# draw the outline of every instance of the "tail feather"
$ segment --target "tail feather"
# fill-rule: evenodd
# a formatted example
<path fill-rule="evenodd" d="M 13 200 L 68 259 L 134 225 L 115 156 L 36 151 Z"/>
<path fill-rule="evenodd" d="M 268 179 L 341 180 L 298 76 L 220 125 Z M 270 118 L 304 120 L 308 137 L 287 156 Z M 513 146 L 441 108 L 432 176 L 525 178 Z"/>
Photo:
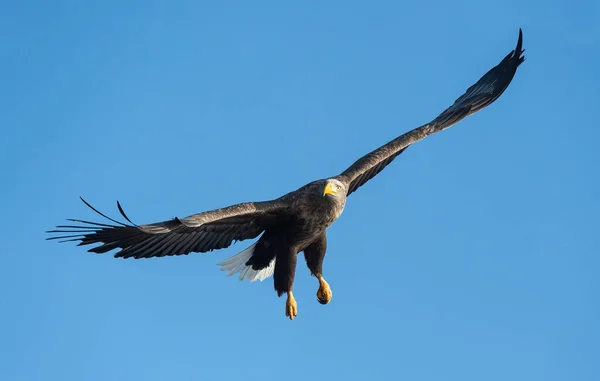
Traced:
<path fill-rule="evenodd" d="M 217 265 L 220 266 L 222 271 L 229 271 L 226 276 L 231 276 L 239 272 L 240 272 L 238 279 L 242 280 L 246 278 L 251 282 L 258 280 L 262 282 L 273 274 L 275 266 L 275 258 L 272 259 L 267 267 L 258 270 L 254 270 L 251 265 L 245 265 L 252 256 L 257 243 L 255 243 L 241 252 L 218 263 Z"/>

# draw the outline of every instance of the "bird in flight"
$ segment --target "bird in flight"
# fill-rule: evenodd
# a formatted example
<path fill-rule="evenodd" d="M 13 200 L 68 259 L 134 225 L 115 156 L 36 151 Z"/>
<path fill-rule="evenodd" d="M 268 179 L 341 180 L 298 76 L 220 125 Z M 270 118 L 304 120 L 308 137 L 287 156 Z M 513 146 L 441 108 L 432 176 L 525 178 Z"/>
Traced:
<path fill-rule="evenodd" d="M 379 173 L 409 146 L 427 136 L 445 129 L 490 105 L 502 94 L 512 81 L 518 67 L 524 60 L 522 46 L 522 33 L 520 29 L 517 45 L 500 63 L 485 74 L 450 106 L 432 121 L 404 134 L 360 158 L 339 175 L 311 182 L 274 200 L 258 202 L 247 202 L 171 220 L 143 225 L 136 225 L 129 219 L 117 201 L 119 212 L 128 223 L 118 221 L 107 216 L 82 199 L 86 205 L 108 221 L 104 223 L 69 219 L 74 225 L 60 225 L 47 233 L 58 234 L 46 239 L 66 241 L 79 241 L 79 245 L 102 244 L 87 251 L 97 253 L 105 253 L 119 248 L 113 257 L 134 259 L 181 255 L 196 252 L 201 253 L 226 248 L 235 242 L 260 237 L 256 242 L 242 251 L 218 264 L 231 275 L 239 273 L 239 279 L 260 280 L 273 276 L 276 295 L 287 294 L 285 313 L 292 321 L 297 315 L 297 302 L 292 294 L 298 254 L 303 251 L 307 266 L 319 283 L 317 298 L 321 304 L 329 304 L 333 292 L 323 276 L 323 263 L 327 247 L 326 229 L 342 215 L 347 197 Z"/>

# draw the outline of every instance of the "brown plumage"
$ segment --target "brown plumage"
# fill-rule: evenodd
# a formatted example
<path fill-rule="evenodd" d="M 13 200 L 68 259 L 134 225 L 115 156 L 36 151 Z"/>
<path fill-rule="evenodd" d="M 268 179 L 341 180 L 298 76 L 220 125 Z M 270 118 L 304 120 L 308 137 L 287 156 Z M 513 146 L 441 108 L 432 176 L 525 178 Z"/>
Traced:
<path fill-rule="evenodd" d="M 523 62 L 522 33 L 520 29 L 517 47 L 454 102 L 455 103 L 430 122 L 406 133 L 360 158 L 347 169 L 337 176 L 312 182 L 275 200 L 260 202 L 250 202 L 147 225 L 134 225 L 117 202 L 118 208 L 121 214 L 129 224 L 117 221 L 101 213 L 84 200 L 86 205 L 114 224 L 109 224 L 71 219 L 76 225 L 60 226 L 48 232 L 61 235 L 48 238 L 66 241 L 79 241 L 79 245 L 101 244 L 88 250 L 97 253 L 103 253 L 119 248 L 114 257 L 131 258 L 150 258 L 210 251 L 229 247 L 233 242 L 255 238 L 261 235 L 257 242 L 242 252 L 220 263 L 224 270 L 229 270 L 231 274 L 240 272 L 240 279 L 262 280 L 274 274 L 274 285 L 278 294 L 287 293 L 286 314 L 292 319 L 296 316 L 297 308 L 292 292 L 298 252 L 303 252 L 311 274 L 319 279 L 320 285 L 317 297 L 323 305 L 331 300 L 331 290 L 322 275 L 322 266 L 327 246 L 326 230 L 341 214 L 345 206 L 347 197 L 379 173 L 409 146 L 431 134 L 445 129 L 494 102 L 507 88 L 515 74 L 518 66 Z"/>

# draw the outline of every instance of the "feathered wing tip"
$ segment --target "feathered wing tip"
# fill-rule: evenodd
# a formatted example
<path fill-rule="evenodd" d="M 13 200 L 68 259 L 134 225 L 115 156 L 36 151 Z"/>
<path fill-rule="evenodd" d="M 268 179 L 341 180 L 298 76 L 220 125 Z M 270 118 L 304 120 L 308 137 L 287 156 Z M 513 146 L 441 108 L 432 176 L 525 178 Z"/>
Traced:
<path fill-rule="evenodd" d="M 525 61 L 525 56 L 524 58 L 523 54 L 525 50 L 521 48 L 523 44 L 523 37 L 522 30 L 523 29 L 519 28 L 519 35 L 517 45 L 515 49 L 512 53 L 512 58 L 516 58 L 518 60 L 518 64 L 520 64 Z"/>
<path fill-rule="evenodd" d="M 254 270 L 251 265 L 246 265 L 247 262 L 252 256 L 257 243 L 254 244 L 245 249 L 241 252 L 218 263 L 217 265 L 220 266 L 222 271 L 229 271 L 226 276 L 231 276 L 239 272 L 240 272 L 238 279 L 242 280 L 246 278 L 251 282 L 258 280 L 262 282 L 269 277 L 273 275 L 275 266 L 276 259 L 274 257 L 266 268 L 258 270 Z"/>
<path fill-rule="evenodd" d="M 114 223 L 115 225 L 101 223 L 77 219 L 67 219 L 67 221 L 78 223 L 82 225 L 59 225 L 53 230 L 46 231 L 46 233 L 56 234 L 57 233 L 61 233 L 61 235 L 46 238 L 46 240 L 60 240 L 58 243 L 78 241 L 82 241 L 77 245 L 79 246 L 97 243 L 97 241 L 85 239 L 87 237 L 104 229 L 124 228 L 139 227 L 131 221 L 125 213 L 118 200 L 117 202 L 117 206 L 120 213 L 131 225 L 121 222 L 110 217 L 99 211 L 84 199 L 80 197 L 83 203 L 99 215 Z M 97 251 L 101 253 L 105 251 Z M 91 251 L 95 249 L 90 249 Z"/>
<path fill-rule="evenodd" d="M 522 49 L 523 43 L 523 35 L 522 30 L 523 29 L 519 28 L 519 34 L 517 44 L 514 50 L 508 53 L 500 63 L 498 66 L 502 66 L 508 63 L 513 63 L 512 67 L 516 68 L 525 61 L 525 57 L 523 55 L 526 49 Z"/>

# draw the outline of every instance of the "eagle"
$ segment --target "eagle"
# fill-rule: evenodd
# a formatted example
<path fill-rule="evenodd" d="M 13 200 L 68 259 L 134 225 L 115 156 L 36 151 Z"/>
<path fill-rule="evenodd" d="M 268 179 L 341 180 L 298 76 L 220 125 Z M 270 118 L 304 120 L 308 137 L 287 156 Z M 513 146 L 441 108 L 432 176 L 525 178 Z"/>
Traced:
<path fill-rule="evenodd" d="M 87 250 L 94 253 L 105 253 L 118 248 L 115 258 L 148 258 L 201 253 L 227 248 L 235 242 L 260 237 L 256 242 L 237 254 L 217 264 L 230 275 L 239 273 L 239 280 L 262 281 L 273 275 L 274 287 L 278 297 L 287 294 L 285 314 L 292 321 L 297 315 L 298 309 L 293 290 L 298 254 L 303 252 L 310 273 L 320 282 L 316 296 L 320 304 L 329 304 L 333 292 L 323 276 L 323 264 L 327 248 L 327 230 L 342 214 L 348 197 L 378 174 L 411 145 L 431 134 L 444 130 L 493 103 L 509 86 L 520 64 L 524 62 L 522 46 L 522 30 L 520 29 L 516 47 L 473 85 L 448 108 L 431 121 L 400 136 L 363 156 L 338 175 L 313 181 L 274 200 L 241 203 L 180 218 L 142 225 L 133 224 L 117 200 L 117 207 L 126 223 L 110 218 L 81 198 L 88 207 L 106 219 L 105 223 L 73 219 L 68 219 L 72 224 L 59 226 L 46 232 L 53 235 L 48 240 L 78 241 L 80 245 L 102 244 Z"/>

